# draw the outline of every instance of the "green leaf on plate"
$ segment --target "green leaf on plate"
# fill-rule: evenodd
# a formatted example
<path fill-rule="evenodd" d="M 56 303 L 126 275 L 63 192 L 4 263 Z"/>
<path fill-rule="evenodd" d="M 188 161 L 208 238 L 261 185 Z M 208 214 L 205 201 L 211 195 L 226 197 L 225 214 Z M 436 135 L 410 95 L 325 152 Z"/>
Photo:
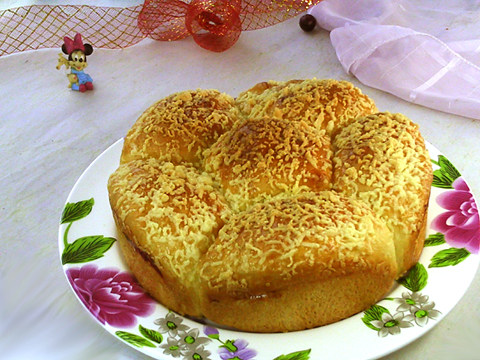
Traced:
<path fill-rule="evenodd" d="M 141 325 L 139 325 L 139 332 L 146 338 L 159 344 L 163 341 L 163 336 L 158 331 L 146 328 Z"/>
<path fill-rule="evenodd" d="M 311 349 L 306 349 L 308 350 L 304 350 L 295 352 L 285 355 L 281 355 L 275 358 L 274 360 L 306 360 L 310 359 L 310 356 L 309 355 L 311 351 Z"/>
<path fill-rule="evenodd" d="M 95 260 L 102 257 L 107 250 L 112 246 L 116 239 L 109 237 L 105 237 L 102 235 L 98 235 L 94 236 L 88 236 L 80 238 L 71 243 L 66 245 L 62 254 L 62 263 L 63 265 L 71 263 L 83 263 Z"/>
<path fill-rule="evenodd" d="M 61 224 L 74 222 L 85 217 L 90 214 L 94 204 L 94 200 L 92 197 L 91 199 L 78 202 L 74 203 L 67 203 L 63 211 L 61 220 Z"/>
<path fill-rule="evenodd" d="M 383 312 L 384 313 L 390 313 L 388 309 L 382 306 L 378 305 L 372 305 L 371 307 L 364 312 L 364 317 L 363 315 L 362 320 L 366 326 L 376 331 L 381 330 L 371 324 L 371 321 L 376 320 L 381 320 Z"/>
<path fill-rule="evenodd" d="M 400 284 L 408 289 L 413 292 L 418 292 L 422 290 L 427 284 L 428 277 L 428 273 L 423 265 L 418 263 L 408 271 L 406 275 L 401 278 L 397 280 Z"/>
<path fill-rule="evenodd" d="M 450 248 L 448 249 L 442 250 L 436 253 L 432 258 L 430 263 L 429 268 L 438 267 L 454 266 L 458 264 L 467 258 L 470 254 L 470 252 L 464 248 Z"/>
<path fill-rule="evenodd" d="M 424 243 L 424 247 L 435 246 L 445 244 L 445 241 L 444 234 L 440 233 L 434 233 L 436 234 L 431 234 L 426 238 Z"/>
<path fill-rule="evenodd" d="M 440 188 L 451 189 L 453 184 L 454 180 L 461 176 L 461 175 L 452 163 L 443 155 L 438 155 L 438 163 L 432 159 L 432 162 L 441 167 L 433 172 L 433 179 L 432 186 Z"/>
<path fill-rule="evenodd" d="M 124 331 L 116 331 L 115 333 L 118 337 L 132 345 L 137 347 L 141 347 L 145 346 L 150 347 L 157 347 L 153 343 L 146 339 L 138 335 Z"/>

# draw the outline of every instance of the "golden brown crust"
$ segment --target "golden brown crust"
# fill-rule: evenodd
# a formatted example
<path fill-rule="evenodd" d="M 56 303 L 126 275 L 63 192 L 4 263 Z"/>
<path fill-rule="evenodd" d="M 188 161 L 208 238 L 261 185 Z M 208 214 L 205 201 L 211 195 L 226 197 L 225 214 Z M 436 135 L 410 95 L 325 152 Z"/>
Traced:
<path fill-rule="evenodd" d="M 139 249 L 134 242 L 127 239 L 127 234 L 132 232 L 123 227 L 121 222 L 114 213 L 114 218 L 119 229 L 125 229 L 118 233 L 117 240 L 125 261 L 133 274 L 135 274 L 138 281 L 143 289 L 165 306 L 170 309 L 175 309 L 176 312 L 183 314 L 189 314 L 193 316 L 202 316 L 203 312 L 199 308 L 198 298 L 176 278 L 168 277 L 166 273 L 162 272 L 156 264 L 155 266 L 155 260 L 145 252 Z"/>
<path fill-rule="evenodd" d="M 395 253 L 391 233 L 382 221 L 377 218 L 367 205 L 329 191 L 310 192 L 257 204 L 247 211 L 232 216 L 229 221 L 220 231 L 216 240 L 210 247 L 201 261 L 200 275 L 206 295 L 210 301 L 220 301 L 226 298 L 245 299 L 262 297 L 273 292 L 283 291 L 294 283 L 314 282 L 322 282 L 334 277 L 342 277 L 353 273 L 378 272 L 390 279 L 391 284 L 396 273 Z"/>
<path fill-rule="evenodd" d="M 318 191 L 331 188 L 332 173 L 330 139 L 322 132 L 302 121 L 292 122 L 285 119 L 266 118 L 247 118 L 237 122 L 231 130 L 222 135 L 216 143 L 206 152 L 205 169 L 212 174 L 222 185 L 226 197 L 235 211 L 243 211 L 255 203 L 263 201 L 279 194 L 286 196 L 310 190 Z"/>
<path fill-rule="evenodd" d="M 256 118 L 266 116 L 287 119 L 291 121 L 302 120 L 320 129 L 324 130 L 330 135 L 334 135 L 338 130 L 359 116 L 372 114 L 378 111 L 373 101 L 350 83 L 345 81 L 310 79 L 312 80 L 294 80 L 283 82 L 271 81 L 257 84 L 252 88 L 240 94 L 236 100 L 236 104 L 243 116 Z"/>
<path fill-rule="evenodd" d="M 145 257 L 152 260 L 152 264 L 170 288 L 177 287 L 176 291 L 190 297 L 187 305 L 198 304 L 197 286 L 198 270 L 196 264 L 212 243 L 216 234 L 228 217 L 229 209 L 223 197 L 215 187 L 209 175 L 191 167 L 163 162 L 150 158 L 146 160 L 136 160 L 121 165 L 110 177 L 108 184 L 110 203 L 119 229 Z M 143 273 L 134 273 L 140 280 L 144 277 Z M 184 305 L 186 313 L 189 306 Z"/>
<path fill-rule="evenodd" d="M 170 95 L 151 106 L 145 111 L 129 131 L 125 139 L 121 159 L 122 163 L 138 159 L 144 159 L 150 157 L 178 164 L 185 162 L 198 166 L 201 164 L 203 150 L 211 146 L 221 134 L 225 132 L 236 120 L 237 112 L 234 106 L 234 99 L 215 90 L 197 90 L 195 91 L 185 91 Z"/>
<path fill-rule="evenodd" d="M 373 273 L 366 272 L 362 273 L 354 273 L 339 277 L 333 277 L 320 281 L 306 281 L 302 283 L 293 283 L 288 288 L 262 296 L 245 299 L 231 297 L 217 301 L 208 299 L 202 306 L 205 317 L 217 323 L 237 328 L 245 331 L 269 333 L 302 330 L 329 324 L 344 319 L 364 310 L 381 299 L 390 290 L 392 281 L 389 277 L 378 272 Z"/>
<path fill-rule="evenodd" d="M 128 265 L 143 287 L 162 304 L 179 313 L 198 317 L 205 316 L 218 323 L 249 331 L 271 332 L 299 330 L 331 323 L 359 312 L 381 299 L 389 290 L 394 280 L 419 260 L 423 244 L 432 171 L 428 154 L 417 126 L 401 114 L 377 113 L 373 102 L 350 83 L 315 79 L 259 83 L 235 99 L 211 90 L 178 93 L 160 101 L 146 111 L 129 132 L 126 138 L 120 166 L 110 178 L 108 186 L 111 206 L 120 235 L 119 244 Z"/>
<path fill-rule="evenodd" d="M 422 227 L 427 209 L 433 175 L 429 155 L 417 126 L 409 119 L 402 114 L 379 113 L 358 119 L 341 130 L 333 141 L 335 155 L 333 159 L 335 169 L 333 183 L 334 190 L 346 195 L 366 202 L 387 225 L 394 235 L 400 276 L 418 260 L 419 255 L 415 249 L 423 247 Z M 414 252 L 417 256 L 410 256 Z"/>

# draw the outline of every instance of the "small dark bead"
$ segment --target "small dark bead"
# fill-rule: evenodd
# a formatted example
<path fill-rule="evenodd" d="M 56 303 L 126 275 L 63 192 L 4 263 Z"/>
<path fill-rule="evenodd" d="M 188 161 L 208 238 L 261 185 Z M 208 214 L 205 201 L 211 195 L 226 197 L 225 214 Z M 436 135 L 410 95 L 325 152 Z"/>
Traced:
<path fill-rule="evenodd" d="M 306 14 L 302 16 L 299 21 L 299 25 L 302 30 L 306 32 L 310 32 L 311 31 L 315 28 L 316 24 L 316 20 L 315 17 L 309 14 Z"/>

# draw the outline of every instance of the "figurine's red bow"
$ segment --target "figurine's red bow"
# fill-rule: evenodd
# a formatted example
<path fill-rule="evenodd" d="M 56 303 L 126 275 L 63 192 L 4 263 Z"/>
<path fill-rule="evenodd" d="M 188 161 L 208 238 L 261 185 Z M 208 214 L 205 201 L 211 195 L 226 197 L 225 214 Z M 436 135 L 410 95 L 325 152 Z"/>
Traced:
<path fill-rule="evenodd" d="M 74 51 L 76 50 L 80 50 L 84 52 L 85 52 L 85 48 L 82 39 L 81 35 L 78 33 L 74 36 L 73 40 L 67 36 L 64 37 L 64 43 L 67 53 L 70 54 Z"/>
<path fill-rule="evenodd" d="M 242 30 L 254 30 L 275 24 L 303 12 L 321 0 L 223 0 L 193 0 L 189 2 L 178 0 L 146 0 L 138 17 L 138 24 L 142 32 L 147 36 L 157 40 L 177 40 L 192 35 L 194 40 L 201 46 L 209 50 L 220 52 L 230 48 L 238 39 Z"/>

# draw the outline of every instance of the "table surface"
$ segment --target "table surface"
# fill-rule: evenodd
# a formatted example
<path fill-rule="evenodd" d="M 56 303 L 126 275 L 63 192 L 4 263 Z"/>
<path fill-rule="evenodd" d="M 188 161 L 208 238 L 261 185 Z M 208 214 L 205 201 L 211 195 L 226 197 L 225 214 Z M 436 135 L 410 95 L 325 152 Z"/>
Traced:
<path fill-rule="evenodd" d="M 389 94 L 364 86 L 342 69 L 331 46 L 328 32 L 319 29 L 307 34 L 300 31 L 297 18 L 269 28 L 243 33 L 235 46 L 224 53 L 209 52 L 199 47 L 190 39 L 174 42 L 160 42 L 145 40 L 135 46 L 120 50 L 95 49 L 86 71 L 94 78 L 95 91 L 83 94 L 69 90 L 64 72 L 55 70 L 58 49 L 40 50 L 0 57 L 0 147 L 2 155 L 0 159 L 0 232 L 3 245 L 0 251 L 0 357 L 6 359 L 150 359 L 111 336 L 86 313 L 68 286 L 60 264 L 57 243 L 59 221 L 67 196 L 84 169 L 105 149 L 125 134 L 143 110 L 157 100 L 175 91 L 200 88 L 215 88 L 234 95 L 260 81 L 271 79 L 332 78 L 349 80 L 374 99 L 379 109 L 403 113 L 418 123 L 425 138 L 452 160 L 469 184 L 474 194 L 480 194 L 480 179 L 477 165 L 480 161 L 480 121 L 439 112 L 403 101 Z M 480 276 L 478 271 L 472 284 L 453 310 L 429 332 L 409 345 L 389 355 L 384 359 L 475 359 L 480 353 L 480 309 L 478 300 L 480 293 Z"/>

